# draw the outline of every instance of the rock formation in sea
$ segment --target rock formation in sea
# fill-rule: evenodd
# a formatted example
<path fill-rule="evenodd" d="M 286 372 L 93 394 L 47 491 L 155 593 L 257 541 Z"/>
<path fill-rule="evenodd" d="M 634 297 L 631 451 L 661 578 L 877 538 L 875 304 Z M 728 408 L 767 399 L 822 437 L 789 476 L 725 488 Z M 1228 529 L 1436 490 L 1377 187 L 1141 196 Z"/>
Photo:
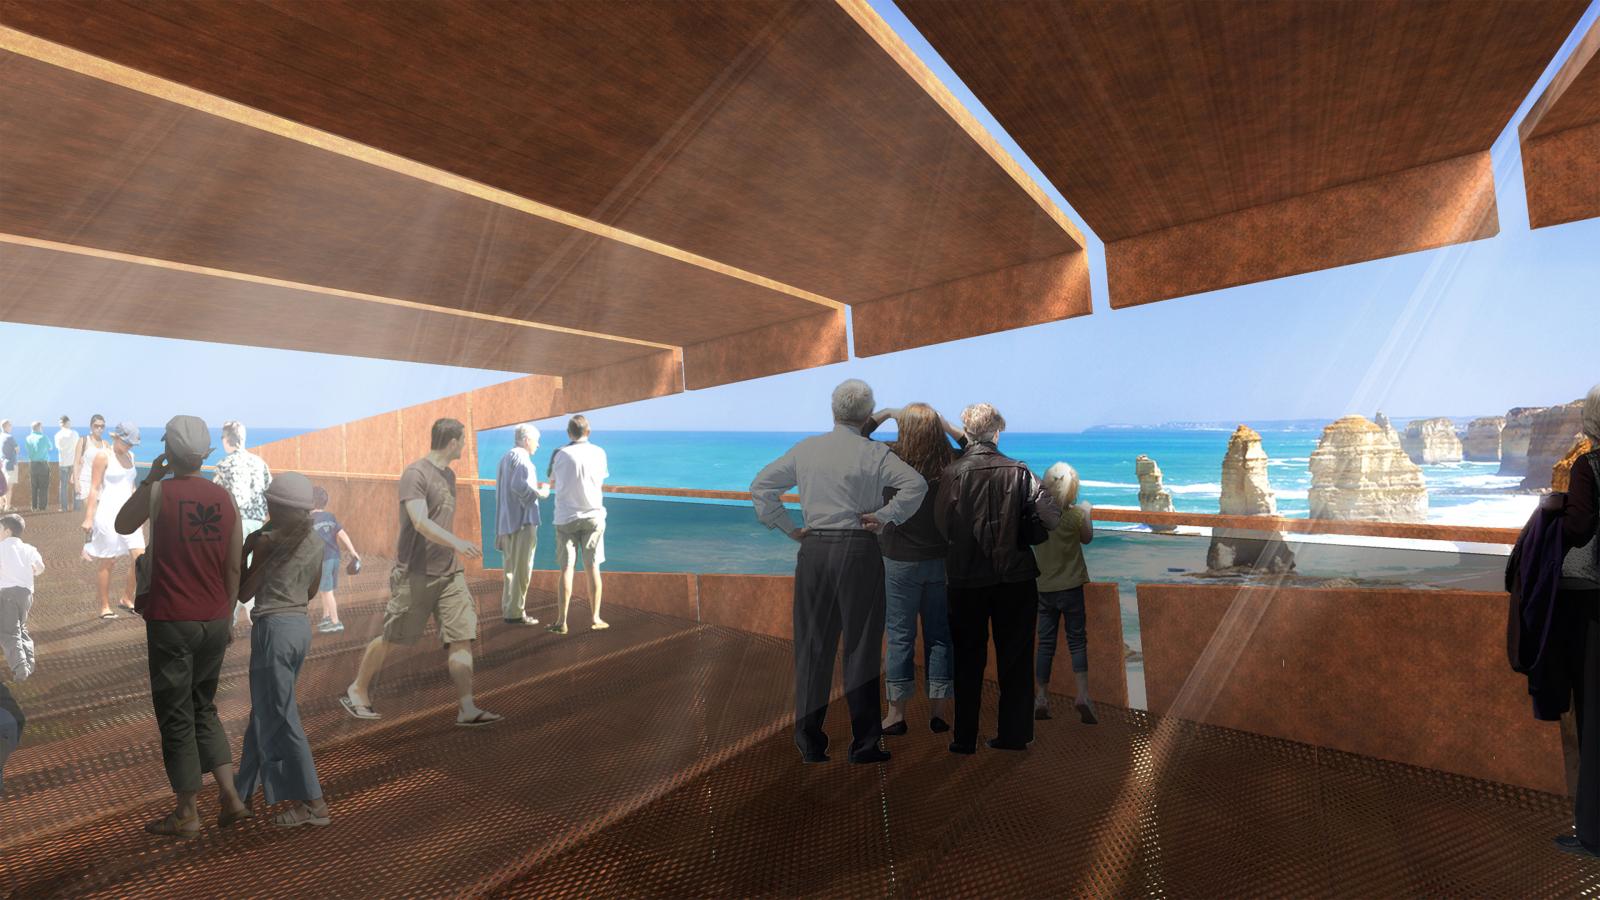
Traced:
<path fill-rule="evenodd" d="M 1268 482 L 1268 458 L 1262 446 L 1259 432 L 1241 424 L 1231 436 L 1221 469 L 1220 511 L 1223 515 L 1244 516 L 1277 516 L 1275 495 Z M 1261 572 L 1278 573 L 1292 571 L 1294 567 L 1294 554 L 1278 532 L 1214 528 L 1207 558 L 1207 568 L 1212 571 L 1246 568 Z"/>
<path fill-rule="evenodd" d="M 1309 461 L 1312 478 L 1309 499 L 1312 517 L 1345 520 L 1371 520 L 1395 522 L 1420 522 L 1426 519 L 1428 504 L 1423 473 L 1399 445 L 1391 442 L 1379 426 L 1358 415 L 1350 415 L 1338 420 L 1326 427 Z"/>
<path fill-rule="evenodd" d="M 1469 423 L 1462 445 L 1463 458 L 1469 461 L 1500 461 L 1502 451 L 1502 435 L 1506 422 L 1506 417 L 1496 416 L 1475 419 Z"/>
<path fill-rule="evenodd" d="M 1462 461 L 1462 445 L 1451 419 L 1440 417 L 1411 421 L 1401 440 L 1401 445 L 1412 462 L 1421 465 Z"/>
<path fill-rule="evenodd" d="M 1174 507 L 1171 494 L 1162 484 L 1162 473 L 1158 464 L 1147 456 L 1142 454 L 1137 457 L 1135 462 L 1136 474 L 1139 486 L 1139 506 L 1142 511 L 1165 512 L 1174 512 Z M 1155 531 L 1172 531 L 1176 526 L 1150 526 Z"/>
<path fill-rule="evenodd" d="M 1522 475 L 1527 473 L 1527 455 L 1532 432 L 1533 422 L 1537 414 L 1544 411 L 1545 407 L 1523 407 L 1510 409 L 1506 415 L 1506 423 L 1501 435 L 1501 465 L 1498 471 L 1499 475 Z"/>
<path fill-rule="evenodd" d="M 1565 405 L 1544 409 L 1534 417 L 1527 454 L 1527 468 L 1521 485 L 1522 489 L 1537 490 L 1551 487 L 1554 465 L 1567 454 L 1581 433 L 1583 400 L 1579 400 Z"/>
<path fill-rule="evenodd" d="M 1518 407 L 1506 413 L 1506 431 L 1501 431 L 1501 467 L 1498 472 L 1504 476 L 1525 476 L 1528 472 L 1528 443 L 1533 437 L 1533 420 L 1547 407 Z"/>
<path fill-rule="evenodd" d="M 1401 437 L 1399 433 L 1393 426 L 1388 417 L 1380 410 L 1375 414 L 1374 422 L 1396 446 L 1401 446 Z"/>

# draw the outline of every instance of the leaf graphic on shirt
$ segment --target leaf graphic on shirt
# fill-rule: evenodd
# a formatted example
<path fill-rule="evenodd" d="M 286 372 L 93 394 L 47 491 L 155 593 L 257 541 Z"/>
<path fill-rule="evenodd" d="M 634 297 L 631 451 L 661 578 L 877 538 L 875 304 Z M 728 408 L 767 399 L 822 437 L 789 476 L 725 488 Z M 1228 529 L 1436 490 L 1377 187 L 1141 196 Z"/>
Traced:
<path fill-rule="evenodd" d="M 220 505 L 216 504 L 211 505 L 199 504 L 187 512 L 187 523 L 193 535 L 197 536 L 201 540 L 216 540 L 220 538 L 220 526 L 222 519 Z"/>

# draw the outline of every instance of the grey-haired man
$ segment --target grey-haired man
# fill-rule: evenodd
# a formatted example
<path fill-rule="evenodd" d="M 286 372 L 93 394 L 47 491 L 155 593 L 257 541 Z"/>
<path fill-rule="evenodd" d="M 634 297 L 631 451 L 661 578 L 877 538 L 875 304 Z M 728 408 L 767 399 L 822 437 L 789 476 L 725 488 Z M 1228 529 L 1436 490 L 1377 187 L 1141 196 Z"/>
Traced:
<path fill-rule="evenodd" d="M 890 754 L 878 746 L 881 733 L 880 676 L 885 610 L 885 576 L 880 550 L 874 535 L 886 524 L 903 522 L 916 512 L 928 488 L 924 478 L 880 443 L 861 436 L 862 426 L 874 410 L 873 393 L 866 383 L 853 379 L 840 383 L 832 395 L 833 431 L 803 440 L 759 473 L 750 488 L 758 518 L 769 527 L 783 531 L 799 543 L 794 586 L 795 693 L 795 741 L 805 763 L 826 762 L 828 739 L 822 728 L 829 700 L 836 647 L 843 635 L 845 692 L 852 724 L 851 762 L 866 763 L 886 761 Z M 797 528 L 781 499 L 783 492 L 798 485 L 805 527 Z M 895 489 L 891 500 L 884 504 L 885 488 Z"/>

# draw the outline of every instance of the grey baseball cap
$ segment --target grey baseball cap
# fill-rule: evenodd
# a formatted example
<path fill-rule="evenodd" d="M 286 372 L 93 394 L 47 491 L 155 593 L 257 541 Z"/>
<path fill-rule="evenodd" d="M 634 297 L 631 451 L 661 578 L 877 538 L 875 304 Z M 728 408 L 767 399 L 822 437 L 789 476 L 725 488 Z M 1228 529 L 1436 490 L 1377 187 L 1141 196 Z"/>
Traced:
<path fill-rule="evenodd" d="M 198 417 L 186 415 L 172 417 L 166 425 L 163 437 L 167 454 L 174 457 L 204 458 L 210 455 L 212 448 L 209 431 L 205 422 Z"/>
<path fill-rule="evenodd" d="M 316 508 L 312 483 L 307 477 L 299 473 L 288 472 L 274 476 L 265 494 L 267 501 L 295 509 L 310 510 Z"/>
<path fill-rule="evenodd" d="M 140 444 L 140 432 L 138 426 L 130 422 L 123 422 L 116 426 L 111 433 L 111 437 L 120 438 L 132 446 L 136 446 Z"/>

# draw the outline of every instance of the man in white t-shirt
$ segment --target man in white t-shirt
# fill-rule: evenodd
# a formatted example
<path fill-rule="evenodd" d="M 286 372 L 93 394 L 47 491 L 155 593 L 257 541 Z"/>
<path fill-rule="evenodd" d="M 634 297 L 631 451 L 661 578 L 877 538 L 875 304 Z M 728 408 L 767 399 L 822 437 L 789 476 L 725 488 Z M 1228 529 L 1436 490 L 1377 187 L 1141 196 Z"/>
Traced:
<path fill-rule="evenodd" d="M 602 483 L 609 475 L 605 451 L 589 441 L 590 427 L 585 415 L 576 415 L 569 420 L 567 431 L 571 442 L 553 452 L 548 471 L 549 487 L 556 495 L 555 517 L 557 561 L 561 576 L 558 586 L 558 619 L 548 630 L 558 634 L 567 634 L 567 614 L 572 592 L 576 558 L 581 552 L 587 577 L 592 607 L 592 629 L 600 630 L 610 627 L 600 616 L 602 588 L 600 566 L 604 559 L 603 541 L 606 515 L 602 498 Z"/>
<path fill-rule="evenodd" d="M 73 473 L 80 436 L 71 426 L 70 418 L 65 415 L 60 417 L 60 427 L 53 438 L 58 457 L 58 492 L 59 508 L 63 511 L 71 511 L 77 509 L 72 473 Z"/>

